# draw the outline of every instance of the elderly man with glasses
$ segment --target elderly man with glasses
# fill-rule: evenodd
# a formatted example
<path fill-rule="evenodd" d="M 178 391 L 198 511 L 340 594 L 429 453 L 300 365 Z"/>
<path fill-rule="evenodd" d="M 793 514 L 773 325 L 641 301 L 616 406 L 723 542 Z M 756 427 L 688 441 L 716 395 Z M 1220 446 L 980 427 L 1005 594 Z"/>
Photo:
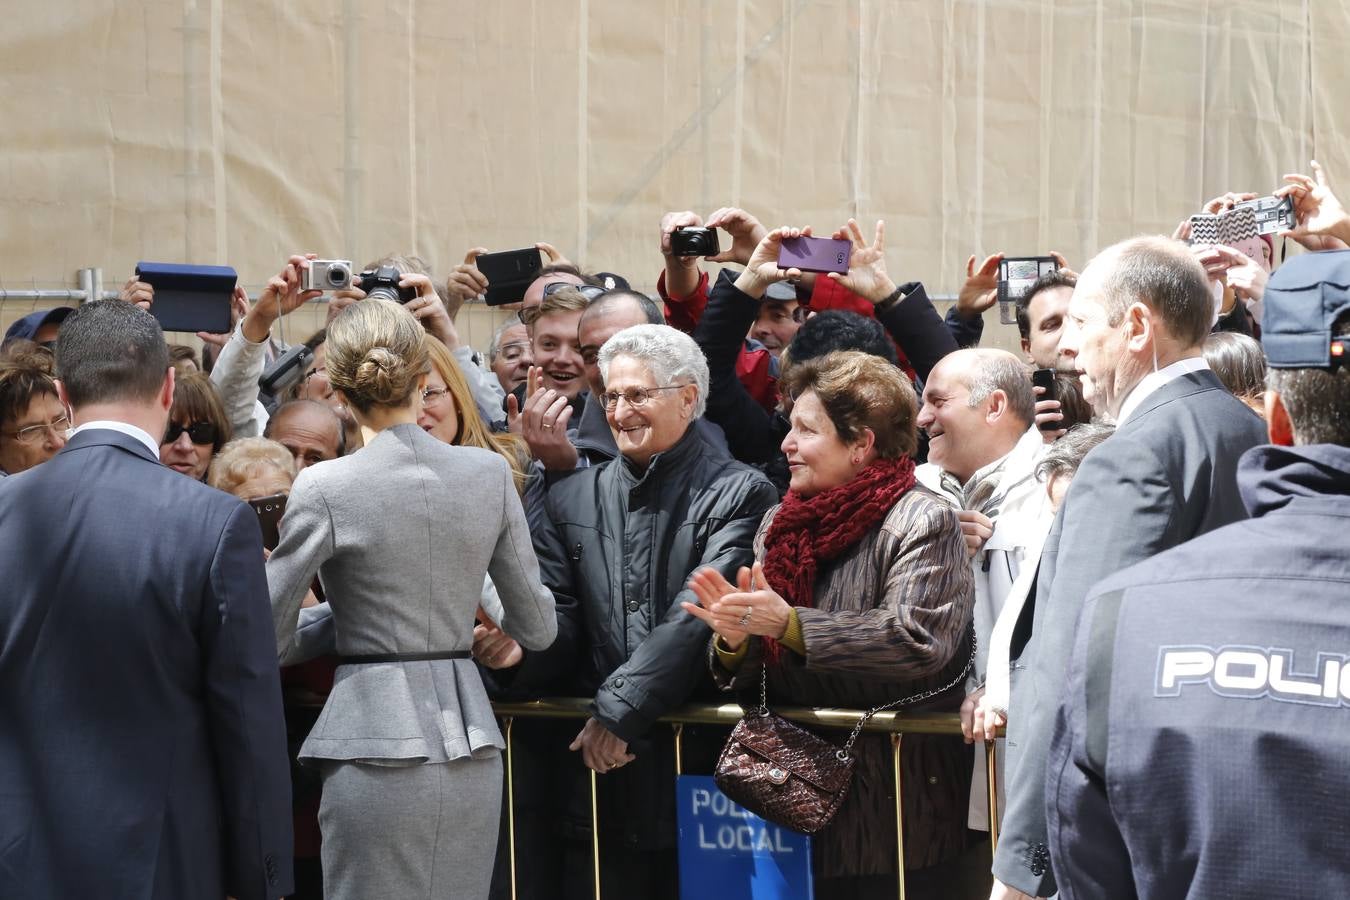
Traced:
<path fill-rule="evenodd" d="M 54 380 L 38 359 L 20 357 L 0 364 L 0 477 L 17 474 L 48 460 L 64 447 L 71 423 L 68 411 L 59 398 Z"/>
<path fill-rule="evenodd" d="M 589 820 L 589 769 L 600 774 L 602 882 L 622 886 L 628 896 L 675 897 L 676 886 L 674 794 L 668 787 L 674 760 L 670 728 L 657 727 L 657 719 L 691 698 L 702 685 L 712 697 L 705 656 L 710 630 L 679 606 L 693 595 L 685 586 L 694 570 L 711 565 L 733 582 L 753 558 L 751 543 L 762 514 L 777 502 L 777 492 L 762 474 L 715 451 L 695 424 L 703 413 L 708 383 L 707 363 L 692 338 L 666 325 L 641 324 L 620 331 L 604 343 L 597 359 L 606 390 L 597 399 L 616 438 L 619 457 L 554 482 L 547 495 L 544 520 L 533 532 L 543 580 L 557 598 L 559 641 L 546 652 L 525 652 L 521 664 L 508 674 L 514 688 L 533 693 L 574 693 L 593 698 L 591 714 L 567 748 L 574 751 L 559 778 L 563 822 Z M 565 842 L 566 871 L 586 873 L 591 846 L 585 841 Z M 686 765 L 705 750 L 711 759 L 721 741 L 703 741 L 686 729 L 683 747 Z M 589 878 L 550 896 L 589 896 Z M 554 753 L 566 756 L 561 741 Z"/>

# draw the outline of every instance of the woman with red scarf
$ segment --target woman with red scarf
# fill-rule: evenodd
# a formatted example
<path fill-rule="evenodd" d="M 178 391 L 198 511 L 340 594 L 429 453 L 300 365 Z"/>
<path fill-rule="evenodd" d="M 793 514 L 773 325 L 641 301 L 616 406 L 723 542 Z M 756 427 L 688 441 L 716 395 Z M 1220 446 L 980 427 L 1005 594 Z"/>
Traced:
<path fill-rule="evenodd" d="M 927 711 L 958 711 L 964 690 L 963 671 L 971 660 L 973 586 L 960 525 L 954 512 L 914 480 L 917 397 L 901 372 L 881 358 L 858 352 L 841 352 L 789 366 L 782 383 L 792 399 L 791 430 L 782 444 L 791 472 L 790 489 L 782 504 L 767 513 L 756 534 L 754 570 L 742 569 L 735 586 L 710 569 L 699 570 L 689 582 L 701 603 L 684 607 L 714 629 L 712 672 L 723 689 L 757 691 L 762 667 L 767 667 L 768 705 L 867 708 L 951 685 L 917 707 Z M 990 885 L 987 853 L 977 860 L 965 825 L 971 768 L 969 750 L 960 737 L 910 735 L 902 743 L 907 897 L 987 897 Z M 835 819 L 815 837 L 816 897 L 854 900 L 896 896 L 896 834 L 890 746 L 886 735 L 865 734 L 854 747 L 858 761 L 850 790 Z"/>

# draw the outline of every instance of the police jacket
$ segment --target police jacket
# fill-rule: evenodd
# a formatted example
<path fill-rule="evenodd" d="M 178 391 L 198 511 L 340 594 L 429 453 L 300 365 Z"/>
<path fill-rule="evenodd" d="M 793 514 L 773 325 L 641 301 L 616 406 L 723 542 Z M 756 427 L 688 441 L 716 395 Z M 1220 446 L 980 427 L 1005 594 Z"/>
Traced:
<path fill-rule="evenodd" d="M 1228 525 L 1116 574 L 1095 587 L 1078 623 L 1068 686 L 1058 713 L 1047 772 L 1047 824 L 1053 870 L 1062 898 L 1349 897 L 1350 767 L 1346 765 L 1350 723 L 1350 448 L 1324 444 L 1292 448 L 1264 446 L 1247 451 L 1239 465 L 1240 491 L 1252 518 Z"/>

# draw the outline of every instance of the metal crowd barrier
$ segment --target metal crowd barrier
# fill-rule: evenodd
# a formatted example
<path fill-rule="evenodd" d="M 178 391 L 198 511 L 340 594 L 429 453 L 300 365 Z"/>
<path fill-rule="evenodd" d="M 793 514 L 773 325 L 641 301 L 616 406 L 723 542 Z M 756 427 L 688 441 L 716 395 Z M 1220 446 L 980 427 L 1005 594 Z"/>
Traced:
<path fill-rule="evenodd" d="M 878 713 L 864 725 L 863 731 L 891 734 L 896 805 L 898 898 L 905 900 L 902 785 L 900 753 L 903 734 L 962 735 L 958 713 L 910 713 L 893 711 Z M 584 698 L 554 698 L 520 703 L 493 703 L 494 711 L 502 721 L 506 744 L 505 765 L 506 776 L 511 894 L 513 900 L 517 897 L 512 731 L 515 718 L 584 719 L 590 716 L 591 700 Z M 658 720 L 672 725 L 675 744 L 675 775 L 682 774 L 682 731 L 685 724 L 712 724 L 734 726 L 746 712 L 739 704 L 685 705 Z M 829 729 L 852 729 L 865 711 L 831 708 L 775 707 L 773 712 L 788 719 L 810 726 Z M 997 848 L 999 822 L 996 741 L 985 742 L 991 851 Z M 590 797 L 593 874 L 596 900 L 601 900 L 599 827 L 597 796 L 597 772 L 590 772 Z"/>

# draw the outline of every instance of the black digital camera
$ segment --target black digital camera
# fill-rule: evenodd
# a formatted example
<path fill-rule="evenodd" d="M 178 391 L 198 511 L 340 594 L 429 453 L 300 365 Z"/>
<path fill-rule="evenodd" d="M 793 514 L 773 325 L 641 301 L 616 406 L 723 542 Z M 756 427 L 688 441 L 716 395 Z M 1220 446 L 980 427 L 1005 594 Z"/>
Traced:
<path fill-rule="evenodd" d="M 673 255 L 682 257 L 709 256 L 717 254 L 719 250 L 719 244 L 716 229 L 703 227 L 686 227 L 678 229 L 671 233 L 671 251 Z"/>
<path fill-rule="evenodd" d="M 364 270 L 359 275 L 361 290 L 365 292 L 367 298 L 379 298 L 403 304 L 407 303 L 417 297 L 418 293 L 414 287 L 400 287 L 399 283 L 403 275 L 394 266 L 381 266 L 377 268 Z"/>
<path fill-rule="evenodd" d="M 314 356 L 314 352 L 307 345 L 301 344 L 289 349 L 274 361 L 259 378 L 258 383 L 260 391 L 273 396 L 277 396 L 301 380 Z"/>

